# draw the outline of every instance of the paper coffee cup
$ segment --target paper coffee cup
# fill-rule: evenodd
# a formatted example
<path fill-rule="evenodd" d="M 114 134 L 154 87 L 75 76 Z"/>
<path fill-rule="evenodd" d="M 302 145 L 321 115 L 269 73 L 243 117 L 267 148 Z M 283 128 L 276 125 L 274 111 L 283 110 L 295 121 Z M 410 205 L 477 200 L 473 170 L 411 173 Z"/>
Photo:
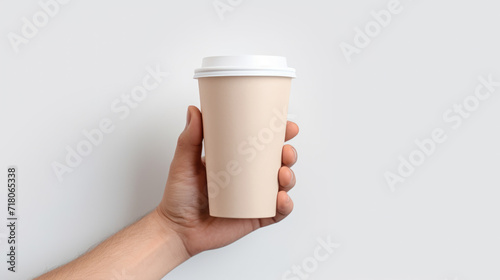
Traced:
<path fill-rule="evenodd" d="M 198 79 L 199 85 L 204 138 L 209 210 L 211 216 L 233 218 L 262 218 L 275 216 L 278 188 L 278 172 L 281 166 L 282 149 L 284 142 L 287 118 L 288 104 L 292 78 L 295 78 L 295 70 L 288 67 L 285 57 L 271 56 L 248 55 L 244 56 L 227 56 L 207 57 L 203 59 L 202 67 L 195 70 L 194 78 Z"/>

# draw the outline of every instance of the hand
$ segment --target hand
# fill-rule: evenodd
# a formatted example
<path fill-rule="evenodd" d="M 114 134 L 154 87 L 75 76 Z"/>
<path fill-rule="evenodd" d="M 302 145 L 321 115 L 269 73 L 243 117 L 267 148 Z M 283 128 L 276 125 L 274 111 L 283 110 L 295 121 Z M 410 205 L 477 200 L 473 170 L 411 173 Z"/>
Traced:
<path fill-rule="evenodd" d="M 209 216 L 207 190 L 206 171 L 203 159 L 201 158 L 203 134 L 202 129 L 202 117 L 200 111 L 195 106 L 188 106 L 186 127 L 179 137 L 173 161 L 172 161 L 162 201 L 156 209 L 164 225 L 178 234 L 190 256 L 193 256 L 203 251 L 218 248 L 229 244 L 257 229 L 280 221 L 290 214 L 293 208 L 293 203 L 287 193 L 295 184 L 295 177 L 293 171 L 289 168 L 297 161 L 297 153 L 291 145 L 284 145 L 282 153 L 282 166 L 279 171 L 278 178 L 280 187 L 277 199 L 277 213 L 275 217 L 258 219 L 238 219 L 213 217 Z M 287 122 L 285 142 L 298 135 L 298 126 L 292 122 Z"/>

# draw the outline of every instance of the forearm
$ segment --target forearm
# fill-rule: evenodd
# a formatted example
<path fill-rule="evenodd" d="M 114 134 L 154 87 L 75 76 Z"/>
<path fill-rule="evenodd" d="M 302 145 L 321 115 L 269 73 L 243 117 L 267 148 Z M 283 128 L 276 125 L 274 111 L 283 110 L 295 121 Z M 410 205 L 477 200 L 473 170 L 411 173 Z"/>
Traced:
<path fill-rule="evenodd" d="M 49 279 L 122 279 L 128 277 L 132 279 L 160 279 L 178 265 L 187 260 L 189 256 L 181 239 L 171 230 L 162 224 L 157 212 L 154 210 L 140 220 L 117 233 L 100 244 L 96 248 L 67 264 L 37 278 L 38 280 Z"/>

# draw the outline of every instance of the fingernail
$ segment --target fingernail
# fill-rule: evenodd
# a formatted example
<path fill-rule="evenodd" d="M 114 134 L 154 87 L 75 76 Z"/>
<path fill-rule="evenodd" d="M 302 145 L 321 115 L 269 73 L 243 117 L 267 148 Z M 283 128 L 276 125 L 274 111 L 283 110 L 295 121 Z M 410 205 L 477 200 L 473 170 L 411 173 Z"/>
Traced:
<path fill-rule="evenodd" d="M 290 168 L 291 177 L 290 184 L 288 185 L 292 185 L 294 180 L 294 173 Z"/>
<path fill-rule="evenodd" d="M 295 156 L 295 163 L 298 159 L 298 155 L 296 149 L 292 146 L 293 151 Z"/>
<path fill-rule="evenodd" d="M 191 119 L 191 115 L 190 113 L 189 106 L 187 110 L 186 122 L 185 129 L 188 127 Z"/>
<path fill-rule="evenodd" d="M 290 202 L 290 197 L 287 193 L 287 202 Z"/>

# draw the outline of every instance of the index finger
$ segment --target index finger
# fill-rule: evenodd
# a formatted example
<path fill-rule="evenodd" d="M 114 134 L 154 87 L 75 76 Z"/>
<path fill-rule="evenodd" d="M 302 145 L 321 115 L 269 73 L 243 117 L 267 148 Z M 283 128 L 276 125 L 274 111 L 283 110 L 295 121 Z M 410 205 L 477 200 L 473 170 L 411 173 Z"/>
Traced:
<path fill-rule="evenodd" d="M 286 126 L 285 141 L 287 141 L 293 139 L 298 133 L 299 132 L 299 128 L 297 124 L 293 122 L 289 121 L 288 120 Z"/>

